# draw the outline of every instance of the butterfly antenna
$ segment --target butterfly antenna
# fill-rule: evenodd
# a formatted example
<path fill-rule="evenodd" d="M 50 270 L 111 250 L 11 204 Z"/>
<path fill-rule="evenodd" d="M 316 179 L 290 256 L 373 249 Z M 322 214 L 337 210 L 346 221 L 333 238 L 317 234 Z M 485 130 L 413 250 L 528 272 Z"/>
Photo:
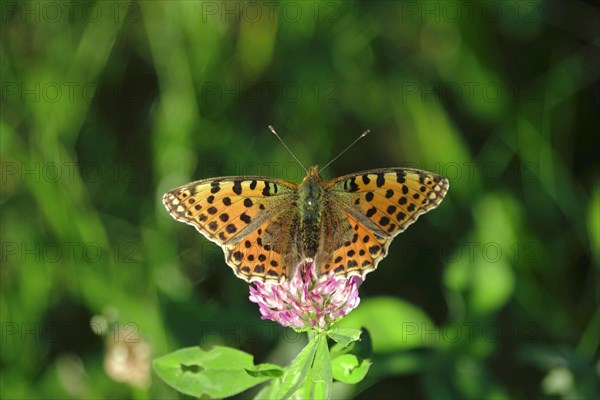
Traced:
<path fill-rule="evenodd" d="M 367 129 L 356 139 L 348 146 L 334 158 L 329 162 L 322 168 L 320 170 L 321 173 L 324 170 L 348 150 L 361 139 L 370 133 L 370 130 Z"/>
<path fill-rule="evenodd" d="M 270 124 L 268 127 L 271 132 L 278 138 L 283 145 L 297 162 L 304 168 L 307 174 L 308 174 L 308 170 L 307 169 L 299 160 L 289 148 L 275 130 Z"/>

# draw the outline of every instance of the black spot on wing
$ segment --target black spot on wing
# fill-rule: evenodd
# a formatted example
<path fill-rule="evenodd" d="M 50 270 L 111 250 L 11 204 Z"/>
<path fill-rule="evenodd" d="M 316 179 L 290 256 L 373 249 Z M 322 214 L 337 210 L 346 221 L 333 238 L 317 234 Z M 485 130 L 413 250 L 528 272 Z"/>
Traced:
<path fill-rule="evenodd" d="M 381 247 L 379 245 L 376 245 L 369 247 L 369 252 L 373 255 L 375 255 L 380 251 Z"/>
<path fill-rule="evenodd" d="M 226 226 L 226 231 L 231 234 L 235 233 L 237 231 L 237 227 L 234 224 L 230 224 Z"/>
<path fill-rule="evenodd" d="M 264 264 L 260 264 L 262 265 L 256 265 L 254 268 L 253 272 L 256 274 L 261 274 L 263 273 L 265 269 Z"/>
<path fill-rule="evenodd" d="M 233 185 L 232 189 L 235 194 L 240 195 L 242 192 L 241 181 L 235 181 Z"/>
<path fill-rule="evenodd" d="M 355 192 L 359 190 L 359 188 L 357 184 L 356 183 L 356 178 L 353 177 L 344 181 L 344 189 L 349 192 Z"/>
<path fill-rule="evenodd" d="M 378 175 L 377 173 L 377 178 L 376 183 L 377 187 L 381 187 L 385 184 L 385 180 L 384 175 L 383 173 L 379 173 Z"/>
<path fill-rule="evenodd" d="M 269 182 L 265 182 L 265 186 L 262 192 L 263 196 L 270 196 L 271 194 L 271 190 L 269 184 Z"/>
<path fill-rule="evenodd" d="M 406 173 L 403 171 L 399 171 L 396 173 L 397 181 L 397 182 L 401 184 L 405 183 L 405 181 Z"/>

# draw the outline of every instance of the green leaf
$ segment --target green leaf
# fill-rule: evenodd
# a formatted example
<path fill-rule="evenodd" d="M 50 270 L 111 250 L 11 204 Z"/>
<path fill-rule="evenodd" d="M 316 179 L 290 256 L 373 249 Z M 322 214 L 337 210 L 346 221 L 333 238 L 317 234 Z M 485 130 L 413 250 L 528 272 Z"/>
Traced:
<path fill-rule="evenodd" d="M 156 372 L 162 380 L 177 390 L 185 394 L 197 397 L 205 395 L 214 398 L 229 397 L 270 379 L 283 375 L 283 370 L 278 366 L 271 364 L 254 365 L 253 356 L 239 350 L 227 347 L 215 346 L 211 351 L 205 351 L 198 347 L 184 348 L 154 360 L 153 365 Z"/>
<path fill-rule="evenodd" d="M 273 364 L 264 363 L 255 366 L 254 370 L 245 370 L 248 374 L 254 377 L 262 377 L 275 378 L 283 376 L 283 370 L 280 366 Z"/>
<path fill-rule="evenodd" d="M 273 379 L 258 392 L 254 398 L 256 400 L 275 399 L 278 391 L 280 387 L 280 379 Z"/>
<path fill-rule="evenodd" d="M 373 351 L 373 345 L 370 333 L 365 327 L 361 327 L 361 332 L 362 332 L 360 341 L 353 343 L 354 347 L 351 352 L 360 358 L 368 358 L 372 355 Z"/>
<path fill-rule="evenodd" d="M 355 384 L 361 381 L 366 375 L 371 365 L 370 360 L 361 359 L 354 355 L 350 354 L 345 354 L 334 359 L 332 363 L 333 377 L 338 381 L 349 384 Z"/>
<path fill-rule="evenodd" d="M 360 329 L 350 328 L 341 328 L 336 325 L 329 331 L 327 333 L 328 336 L 337 343 L 344 347 L 348 346 L 351 343 L 360 340 L 361 335 L 362 331 Z"/>
<path fill-rule="evenodd" d="M 332 366 L 327 341 L 325 336 L 319 336 L 317 348 L 312 368 L 310 372 L 310 382 L 312 389 L 305 398 L 324 399 L 328 399 L 330 398 L 333 381 Z"/>
<path fill-rule="evenodd" d="M 342 339 L 338 342 L 334 343 L 330 348 L 330 357 L 333 359 L 340 355 L 344 354 L 351 353 L 363 358 L 369 358 L 372 354 L 372 343 L 370 333 L 366 328 L 362 327 L 358 335 L 360 339 L 349 343 Z M 338 332 L 345 329 L 350 329 L 353 331 L 357 331 L 353 328 L 339 328 L 334 332 Z M 330 333 L 330 337 L 332 337 Z"/>
<path fill-rule="evenodd" d="M 392 297 L 377 297 L 363 300 L 359 307 L 339 322 L 340 327 L 349 327 L 366 326 L 372 338 L 373 351 L 379 353 L 399 350 L 403 350 L 434 345 L 439 339 L 439 333 L 435 325 L 421 309 L 405 301 Z"/>
<path fill-rule="evenodd" d="M 318 336 L 311 340 L 305 347 L 296 357 L 288 369 L 284 377 L 277 394 L 277 399 L 288 399 L 295 393 L 302 384 L 307 376 L 314 359 L 318 344 L 319 337 Z"/>

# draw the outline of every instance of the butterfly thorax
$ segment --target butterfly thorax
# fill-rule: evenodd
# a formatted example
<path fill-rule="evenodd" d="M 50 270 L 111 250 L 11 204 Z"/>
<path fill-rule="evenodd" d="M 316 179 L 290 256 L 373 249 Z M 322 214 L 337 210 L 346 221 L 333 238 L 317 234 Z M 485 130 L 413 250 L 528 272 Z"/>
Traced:
<path fill-rule="evenodd" d="M 324 204 L 323 199 L 325 192 L 323 181 L 319 174 L 317 165 L 310 168 L 307 176 L 298 188 L 298 204 L 300 212 L 300 232 L 302 240 L 302 246 L 303 252 L 305 257 L 313 258 L 317 251 L 319 246 L 321 216 Z"/>

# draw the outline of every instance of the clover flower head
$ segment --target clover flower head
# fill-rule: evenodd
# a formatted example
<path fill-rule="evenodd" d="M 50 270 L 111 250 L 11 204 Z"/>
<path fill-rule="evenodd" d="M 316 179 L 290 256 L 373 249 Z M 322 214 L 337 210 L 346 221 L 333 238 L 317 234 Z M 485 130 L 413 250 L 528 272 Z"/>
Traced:
<path fill-rule="evenodd" d="M 360 299 L 358 293 L 358 289 L 363 280 L 359 277 L 353 276 L 349 278 L 337 277 L 331 272 L 326 278 L 319 278 L 314 270 L 314 262 L 299 264 L 292 278 L 282 283 L 271 283 L 253 282 L 250 286 L 250 301 L 258 304 L 262 319 L 269 319 L 278 323 L 283 326 L 298 329 L 312 328 L 321 330 L 325 329 L 339 319 L 343 317 L 359 305 Z"/>

